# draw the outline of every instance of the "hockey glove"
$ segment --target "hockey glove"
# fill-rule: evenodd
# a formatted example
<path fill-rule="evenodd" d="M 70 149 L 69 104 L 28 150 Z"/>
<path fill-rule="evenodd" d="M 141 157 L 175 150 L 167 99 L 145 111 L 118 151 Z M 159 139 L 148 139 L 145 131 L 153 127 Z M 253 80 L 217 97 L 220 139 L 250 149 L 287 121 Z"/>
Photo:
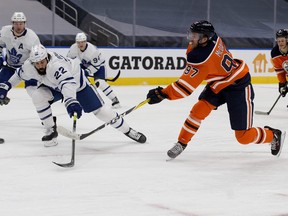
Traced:
<path fill-rule="evenodd" d="M 11 84 L 8 82 L 4 82 L 6 83 L 0 83 L 0 105 L 7 105 L 10 101 L 10 100 L 7 96 L 8 91 L 11 89 Z"/>
<path fill-rule="evenodd" d="M 69 115 L 71 118 L 74 114 L 75 111 L 77 114 L 77 118 L 79 119 L 82 115 L 82 108 L 78 101 L 75 99 L 70 98 L 66 100 L 65 103 L 66 108 Z"/>
<path fill-rule="evenodd" d="M 287 82 L 283 83 L 279 83 L 279 92 L 283 98 L 284 97 L 285 97 L 288 91 Z"/>
<path fill-rule="evenodd" d="M 163 87 L 158 86 L 157 88 L 149 90 L 148 94 L 147 95 L 147 99 L 150 98 L 149 104 L 154 104 L 159 103 L 164 99 L 168 97 L 167 95 L 162 92 Z"/>

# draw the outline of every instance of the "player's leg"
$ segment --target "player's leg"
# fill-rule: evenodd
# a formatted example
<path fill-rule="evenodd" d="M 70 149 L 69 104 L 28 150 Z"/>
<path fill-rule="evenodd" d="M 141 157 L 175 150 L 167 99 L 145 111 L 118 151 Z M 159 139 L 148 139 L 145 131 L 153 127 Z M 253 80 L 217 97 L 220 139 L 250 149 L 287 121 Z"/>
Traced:
<path fill-rule="evenodd" d="M 30 87 L 26 87 L 26 89 L 31 98 L 34 105 L 36 109 L 38 115 L 43 124 L 44 128 L 44 132 L 45 134 L 42 138 L 45 147 L 49 147 L 54 146 L 58 144 L 57 137 L 58 135 L 56 121 L 54 121 L 52 113 L 51 104 L 51 103 L 54 99 L 54 97 L 50 89 L 46 87 L 42 86 L 38 88 L 35 86 L 28 86 Z M 59 94 L 59 98 L 57 99 L 60 99 L 60 93 L 57 93 Z M 54 93 L 57 94 L 56 92 Z"/>
<path fill-rule="evenodd" d="M 225 102 L 222 96 L 222 94 L 216 94 L 212 92 L 208 84 L 206 86 L 200 95 L 198 99 L 199 99 L 197 103 L 193 106 L 188 117 L 185 121 L 183 126 L 178 137 L 178 141 L 167 153 L 170 158 L 176 158 L 186 147 L 188 143 L 197 132 L 200 127 L 202 121 L 210 114 L 212 110 L 221 105 Z"/>
<path fill-rule="evenodd" d="M 99 119 L 105 122 L 109 122 L 119 114 L 114 111 L 114 110 L 104 104 L 104 102 L 99 94 L 95 88 L 93 88 L 89 85 L 87 85 L 82 91 L 78 92 L 77 93 L 77 99 L 80 103 L 83 108 L 84 112 L 88 113 L 91 112 Z M 118 120 L 111 124 L 111 126 L 120 131 L 130 138 L 138 142 L 142 143 L 146 142 L 146 138 L 144 134 L 138 132 L 130 127 L 123 118 L 119 118 Z"/>
<path fill-rule="evenodd" d="M 98 71 L 94 74 L 94 78 L 96 87 L 100 89 L 105 95 L 106 96 L 112 101 L 112 107 L 114 108 L 118 108 L 120 107 L 120 103 L 115 93 L 109 84 L 105 81 L 106 77 L 106 69 L 105 65 L 104 65 L 100 67 Z"/>
<path fill-rule="evenodd" d="M 257 144 L 264 144 L 271 143 L 271 154 L 279 156 L 281 148 L 281 144 L 284 142 L 285 133 L 278 129 L 276 129 L 266 126 L 264 128 L 260 127 L 252 127 L 254 106 L 253 102 L 254 98 L 254 93 L 253 88 L 251 84 L 250 84 L 241 90 L 238 89 L 234 91 L 227 92 L 227 105 L 230 118 L 231 127 L 235 132 L 235 136 L 237 140 L 240 144 L 248 144 L 252 143 Z"/>
<path fill-rule="evenodd" d="M 213 109 L 215 109 L 215 106 L 203 99 L 201 99 L 192 108 L 188 117 L 185 121 L 178 137 L 178 141 L 169 151 L 168 149 L 167 155 L 171 158 L 175 158 L 182 153 L 187 146 L 188 143 L 197 132 L 200 127 L 202 121 L 210 114 Z"/>

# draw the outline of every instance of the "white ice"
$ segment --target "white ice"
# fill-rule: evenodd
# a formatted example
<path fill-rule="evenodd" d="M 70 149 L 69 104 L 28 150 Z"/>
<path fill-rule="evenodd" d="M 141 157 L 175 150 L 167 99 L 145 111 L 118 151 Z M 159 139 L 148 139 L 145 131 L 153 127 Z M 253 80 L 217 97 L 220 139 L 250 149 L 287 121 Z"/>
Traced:
<path fill-rule="evenodd" d="M 179 101 L 165 101 L 156 105 L 146 105 L 126 116 L 126 121 L 135 129 L 144 133 L 149 141 L 145 144 L 137 144 L 111 127 L 107 127 L 85 139 L 76 143 L 76 159 L 74 168 L 63 168 L 56 166 L 51 162 L 68 163 L 71 158 L 71 140 L 59 135 L 59 145 L 55 147 L 45 148 L 40 140 L 43 135 L 43 130 L 32 103 L 24 89 L 12 89 L 9 94 L 11 101 L 9 105 L 0 107 L 1 111 L 0 137 L 4 138 L 6 142 L 0 146 L 0 216 L 7 216 L 171 216 L 288 216 L 288 136 L 280 158 L 270 155 L 270 145 L 242 145 L 238 144 L 230 127 L 226 105 L 215 111 L 204 121 L 199 131 L 182 154 L 173 161 L 166 162 L 166 152 L 177 140 L 178 134 L 191 108 L 204 86 L 200 86 L 190 97 Z M 254 126 L 269 126 L 288 130 L 287 98 L 281 98 L 269 116 L 254 115 Z M 146 98 L 146 92 L 155 86 L 112 86 L 122 104 L 120 113 L 139 103 Z M 277 84 L 272 85 L 254 85 L 256 96 L 255 101 L 255 110 L 268 111 L 278 96 Z M 91 114 L 85 114 L 77 121 L 77 133 L 86 133 L 103 124 Z M 59 125 L 72 129 L 72 121 L 67 115 L 63 104 L 59 102 L 52 106 Z"/>

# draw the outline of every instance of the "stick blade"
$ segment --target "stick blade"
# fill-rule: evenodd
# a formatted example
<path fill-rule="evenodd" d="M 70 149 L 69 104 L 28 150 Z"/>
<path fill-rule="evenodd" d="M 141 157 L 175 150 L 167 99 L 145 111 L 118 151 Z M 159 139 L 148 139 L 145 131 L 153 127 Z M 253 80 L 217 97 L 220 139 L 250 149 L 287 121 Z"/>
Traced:
<path fill-rule="evenodd" d="M 58 133 L 66 137 L 76 140 L 80 140 L 80 135 L 73 132 L 69 130 L 64 127 L 60 126 L 57 126 L 57 129 Z"/>
<path fill-rule="evenodd" d="M 268 112 L 260 111 L 255 111 L 255 114 L 262 115 L 269 115 L 269 113 Z"/>
<path fill-rule="evenodd" d="M 74 161 L 72 161 L 68 163 L 62 164 L 52 161 L 53 163 L 61 167 L 65 168 L 69 168 L 74 167 Z"/>

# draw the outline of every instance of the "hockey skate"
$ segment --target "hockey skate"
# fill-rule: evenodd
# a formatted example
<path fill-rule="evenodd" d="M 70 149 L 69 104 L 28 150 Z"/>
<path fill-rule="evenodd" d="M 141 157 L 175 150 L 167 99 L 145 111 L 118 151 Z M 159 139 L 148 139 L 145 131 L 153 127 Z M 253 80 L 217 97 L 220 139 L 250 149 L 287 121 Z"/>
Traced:
<path fill-rule="evenodd" d="M 272 128 L 268 126 L 263 127 L 266 128 L 272 131 L 273 133 L 273 139 L 271 143 L 271 154 L 278 157 L 280 156 L 284 141 L 286 134 L 286 132 L 281 130 Z"/>
<path fill-rule="evenodd" d="M 50 147 L 55 146 L 59 143 L 58 142 L 57 140 L 58 134 L 56 126 L 56 123 L 54 126 L 45 130 L 45 133 L 46 135 L 42 137 L 42 141 L 44 142 L 44 146 L 46 147 Z"/>
<path fill-rule="evenodd" d="M 168 149 L 167 155 L 172 159 L 176 158 L 178 156 L 183 152 L 187 145 L 182 144 L 178 142 L 169 150 Z"/>
<path fill-rule="evenodd" d="M 112 99 L 112 108 L 115 109 L 120 108 L 120 103 L 117 97 L 116 97 Z"/>
<path fill-rule="evenodd" d="M 145 143 L 146 141 L 146 136 L 143 134 L 134 130 L 135 129 L 130 128 L 128 132 L 127 133 L 123 133 L 127 136 L 133 140 L 140 143 Z"/>

